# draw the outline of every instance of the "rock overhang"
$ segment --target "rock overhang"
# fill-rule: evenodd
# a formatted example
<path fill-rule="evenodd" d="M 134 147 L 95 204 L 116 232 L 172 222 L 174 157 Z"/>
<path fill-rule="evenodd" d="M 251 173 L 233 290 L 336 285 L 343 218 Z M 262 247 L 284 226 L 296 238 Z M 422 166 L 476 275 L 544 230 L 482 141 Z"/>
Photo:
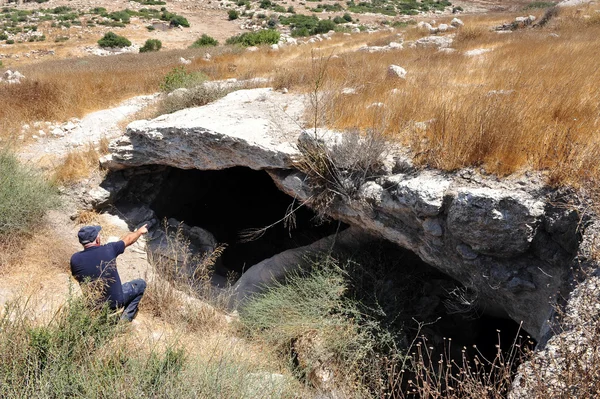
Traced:
<path fill-rule="evenodd" d="M 545 334 L 552 307 L 548 300 L 566 287 L 570 268 L 577 251 L 577 237 L 564 237 L 575 231 L 573 217 L 554 212 L 547 218 L 552 205 L 548 200 L 549 191 L 537 180 L 500 180 L 490 177 L 465 178 L 464 172 L 450 173 L 426 169 L 412 169 L 403 173 L 392 173 L 392 167 L 384 175 L 364 182 L 357 190 L 357 197 L 348 202 L 338 199 L 328 212 L 329 216 L 391 241 L 418 254 L 423 260 L 478 291 L 483 307 L 494 313 L 504 313 L 517 322 L 523 321 L 525 329 L 538 340 Z M 269 89 L 236 91 L 208 106 L 188 109 L 147 121 L 137 121 L 129 124 L 126 135 L 110 143 L 111 156 L 105 164 L 112 169 L 159 164 L 184 169 L 212 170 L 240 166 L 267 171 L 281 190 L 310 205 L 311 188 L 307 186 L 305 176 L 295 168 L 297 159 L 301 154 L 296 145 L 298 139 L 307 140 L 311 135 L 300 128 L 299 121 L 304 109 L 303 97 L 279 93 Z M 396 159 L 391 162 L 407 164 L 406 160 Z M 333 134 L 329 146 L 340 137 Z"/>

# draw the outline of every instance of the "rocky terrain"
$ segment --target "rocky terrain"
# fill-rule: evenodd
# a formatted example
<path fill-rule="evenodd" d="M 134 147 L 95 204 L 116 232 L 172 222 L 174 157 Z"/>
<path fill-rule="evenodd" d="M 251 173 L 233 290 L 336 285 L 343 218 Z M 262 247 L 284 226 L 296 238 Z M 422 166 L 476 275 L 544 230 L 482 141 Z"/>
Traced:
<path fill-rule="evenodd" d="M 11 140 L 21 144 L 17 155 L 22 162 L 50 168 L 82 150 L 96 151 L 101 143 L 111 142 L 92 175 L 60 188 L 67 206 L 48 215 L 47 231 L 67 242 L 67 252 L 75 249 L 74 231 L 87 220 L 81 215 L 94 215 L 90 221 L 104 225 L 110 241 L 146 223 L 151 231 L 119 264 L 123 281 L 142 275 L 151 280 L 161 279 L 156 259 L 168 259 L 178 268 L 182 254 L 215 258 L 208 280 L 212 299 L 230 295 L 218 311 L 183 290 L 176 290 L 177 298 L 196 312 L 215 312 L 218 326 L 235 323 L 247 302 L 308 268 L 311 257 L 325 252 L 339 258 L 351 253 L 377 257 L 375 246 L 390 245 L 389 255 L 400 254 L 393 273 L 381 277 L 382 291 L 400 296 L 412 283 L 420 294 L 406 312 L 420 310 L 419 327 L 437 349 L 445 344 L 445 332 L 473 328 L 464 336 L 484 341 L 484 323 L 491 331 L 506 325 L 536 342 L 537 349 L 520 368 L 508 398 L 538 397 L 540 374 L 557 393 L 567 387 L 552 375 L 568 370 L 571 359 L 564 347 L 577 349 L 580 359 L 595 362 L 595 336 L 588 326 L 597 323 L 597 313 L 584 310 L 597 308 L 597 224 L 591 197 L 577 188 L 551 184 L 543 171 L 528 170 L 503 176 L 488 173 L 483 167 L 437 168 L 419 161 L 414 149 L 429 145 L 427 137 L 409 145 L 372 129 L 356 130 L 309 126 L 321 93 L 290 90 L 292 80 L 281 82 L 282 76 L 258 77 L 251 75 L 214 81 L 129 98 L 118 105 L 64 121 L 37 120 L 23 125 Z M 415 18 L 413 30 L 369 42 L 362 39 L 345 47 L 345 51 L 368 56 L 387 55 L 406 50 L 432 57 L 465 57 L 473 68 L 496 47 L 469 47 L 468 34 L 483 35 L 475 29 L 463 31 L 465 23 L 450 13 L 459 5 L 467 12 L 493 8 L 496 4 L 464 2 L 424 10 Z M 146 37 L 161 37 L 171 49 L 189 46 L 190 36 L 212 31 L 221 40 L 241 31 L 254 31 L 267 24 L 247 16 L 226 22 L 226 11 L 277 12 L 277 4 L 180 2 L 166 4 L 167 8 L 190 18 L 192 28 L 143 29 L 148 23 L 159 24 L 160 19 L 135 18 L 120 32 L 131 33 L 137 42 L 131 48 L 134 53 Z M 1 276 L 0 303 L 6 303 L 32 290 L 49 300 L 34 311 L 47 315 L 58 311 L 70 293 L 68 273 L 63 265 L 28 284 L 28 272 L 12 268 Z M 321 46 L 390 27 L 379 16 L 365 15 L 355 7 L 361 23 L 351 22 L 340 32 L 329 31 L 305 37 L 293 37 L 291 27 L 280 26 L 284 36 L 273 46 L 250 46 L 242 52 L 274 57 L 288 46 Z M 384 111 L 416 71 L 405 67 L 401 55 L 381 71 L 391 96 L 360 109 Z M 321 397 L 345 397 L 335 382 L 335 364 L 323 354 L 305 378 Z M 133 329 L 139 338 L 159 343 L 176 328 L 164 314 L 143 309 Z M 76 26 L 49 27 L 71 35 L 73 30 L 82 30 L 70 56 L 104 56 L 90 40 L 107 26 Z M 543 28 L 541 19 L 522 10 L 492 27 L 493 35 Z M 3 57 L 9 65 L 23 65 L 42 55 L 39 41 L 22 39 Z M 181 56 L 176 64 L 184 67 L 222 68 L 233 74 L 241 63 L 237 58 L 220 67 L 207 52 L 201 60 Z M 0 87 L 26 86 L 30 77 L 12 68 L 1 75 Z M 51 2 L 23 5 L 25 10 L 65 6 L 83 10 L 94 5 L 88 2 Z M 426 270 L 425 281 L 405 283 L 394 277 L 415 268 Z M 365 87 L 348 84 L 331 91 L 350 102 Z M 293 345 L 319 348 L 319 337 L 302 336 Z M 407 130 L 424 131 L 437 120 L 411 121 Z M 502 88 L 487 91 L 485 98 L 504 98 L 515 91 Z M 170 245 L 174 233 L 183 235 L 185 246 L 174 250 Z M 168 101 L 189 104 L 157 116 Z M 219 92 L 198 107 L 194 95 Z M 142 4 L 124 1 L 110 7 L 141 9 Z M 226 336 L 227 344 L 247 345 L 245 338 Z M 17 54 L 28 42 L 35 46 L 28 57 Z M 286 379 L 293 373 L 272 371 L 268 378 Z M 179 273 L 195 276 L 194 268 L 187 264 Z M 404 23 L 413 16 L 394 15 L 395 21 Z M 341 16 L 346 8 L 318 16 Z M 51 51 L 43 56 L 62 57 L 64 53 Z M 446 15 L 444 22 L 432 20 L 435 15 Z M 448 356 L 458 359 L 461 355 L 458 348 Z M 394 13 L 402 10 L 400 2 L 394 4 Z M 199 331 L 184 331 L 190 338 Z"/>

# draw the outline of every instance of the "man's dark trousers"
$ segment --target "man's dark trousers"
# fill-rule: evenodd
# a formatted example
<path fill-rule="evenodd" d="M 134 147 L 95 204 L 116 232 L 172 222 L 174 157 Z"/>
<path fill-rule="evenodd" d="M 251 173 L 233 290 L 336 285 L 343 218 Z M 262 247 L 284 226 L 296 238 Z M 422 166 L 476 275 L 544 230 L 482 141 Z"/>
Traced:
<path fill-rule="evenodd" d="M 121 319 L 124 320 L 132 321 L 136 315 L 138 311 L 138 307 L 142 297 L 146 288 L 146 282 L 142 279 L 135 279 L 131 281 L 122 284 L 123 296 L 123 301 L 122 305 L 124 308 Z"/>

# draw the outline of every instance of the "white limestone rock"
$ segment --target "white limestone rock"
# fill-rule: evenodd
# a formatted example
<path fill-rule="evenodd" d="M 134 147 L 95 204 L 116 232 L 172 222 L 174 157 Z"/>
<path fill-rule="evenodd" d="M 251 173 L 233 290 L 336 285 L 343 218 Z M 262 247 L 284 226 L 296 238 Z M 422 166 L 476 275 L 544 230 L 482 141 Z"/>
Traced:
<path fill-rule="evenodd" d="M 389 67 L 388 65 L 387 76 L 388 78 L 397 79 L 406 79 L 407 72 L 404 68 L 397 65 L 390 65 Z"/>

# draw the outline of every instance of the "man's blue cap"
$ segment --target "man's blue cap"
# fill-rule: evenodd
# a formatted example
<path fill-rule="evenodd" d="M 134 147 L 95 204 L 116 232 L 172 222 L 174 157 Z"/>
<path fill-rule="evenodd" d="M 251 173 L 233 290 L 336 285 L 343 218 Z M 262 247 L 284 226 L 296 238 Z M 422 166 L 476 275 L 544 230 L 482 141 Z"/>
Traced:
<path fill-rule="evenodd" d="M 79 241 L 82 245 L 86 245 L 95 241 L 101 228 L 101 226 L 84 226 L 79 230 L 78 235 Z"/>

